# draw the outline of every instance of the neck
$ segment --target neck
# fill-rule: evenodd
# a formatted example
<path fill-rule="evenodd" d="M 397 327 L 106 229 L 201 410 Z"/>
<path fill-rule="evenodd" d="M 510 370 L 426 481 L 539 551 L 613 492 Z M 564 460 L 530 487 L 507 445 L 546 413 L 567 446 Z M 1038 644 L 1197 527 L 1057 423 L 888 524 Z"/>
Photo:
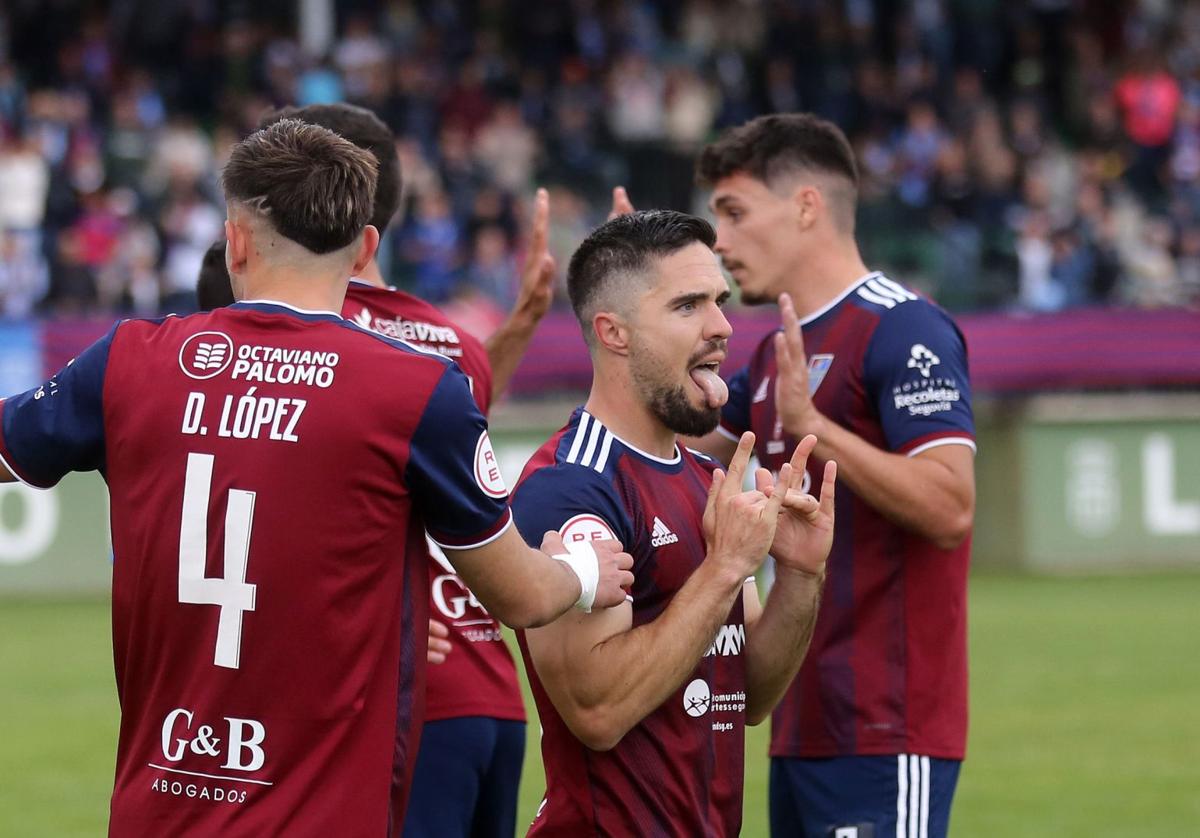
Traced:
<path fill-rule="evenodd" d="M 827 305 L 869 272 L 860 255 L 856 244 L 852 238 L 846 240 L 838 240 L 828 246 L 816 247 L 803 261 L 803 271 L 791 274 L 786 284 L 786 290 L 792 297 L 798 316 L 802 319 Z"/>
<path fill-rule="evenodd" d="M 664 426 L 640 400 L 631 397 L 633 386 L 627 375 L 618 375 L 597 367 L 594 372 L 593 385 L 584 408 L 613 433 L 637 448 L 656 457 L 671 459 L 675 454 L 676 434 Z"/>
<path fill-rule="evenodd" d="M 356 274 L 354 278 L 359 279 L 381 288 L 387 287 L 387 284 L 383 278 L 376 259 L 372 258 L 368 265 Z"/>
<path fill-rule="evenodd" d="M 305 310 L 340 313 L 344 301 L 346 289 L 346 279 L 343 273 L 318 277 L 288 269 L 277 268 L 269 269 L 263 268 L 253 274 L 243 277 L 244 300 L 268 300 L 282 303 Z"/>

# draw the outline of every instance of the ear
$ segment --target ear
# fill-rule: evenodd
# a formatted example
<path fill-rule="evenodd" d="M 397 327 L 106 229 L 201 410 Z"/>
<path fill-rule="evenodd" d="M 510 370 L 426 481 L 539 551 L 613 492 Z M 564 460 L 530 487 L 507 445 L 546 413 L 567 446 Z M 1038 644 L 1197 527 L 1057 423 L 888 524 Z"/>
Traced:
<path fill-rule="evenodd" d="M 227 244 L 228 261 L 227 266 L 231 274 L 243 274 L 246 270 L 248 257 L 251 245 L 248 228 L 231 218 L 227 218 L 224 225 Z"/>
<path fill-rule="evenodd" d="M 351 276 L 360 276 L 373 259 L 379 245 L 380 237 L 378 229 L 368 223 L 364 229 L 361 243 L 351 270 Z"/>
<path fill-rule="evenodd" d="M 600 347 L 615 354 L 624 356 L 629 354 L 629 340 L 630 330 L 620 315 L 612 312 L 599 312 L 593 318 L 592 325 L 595 336 Z"/>
<path fill-rule="evenodd" d="M 793 194 L 793 202 L 795 207 L 797 220 L 802 230 L 809 230 L 814 226 L 824 213 L 826 208 L 823 195 L 816 187 L 810 184 L 803 184 L 798 186 Z"/>

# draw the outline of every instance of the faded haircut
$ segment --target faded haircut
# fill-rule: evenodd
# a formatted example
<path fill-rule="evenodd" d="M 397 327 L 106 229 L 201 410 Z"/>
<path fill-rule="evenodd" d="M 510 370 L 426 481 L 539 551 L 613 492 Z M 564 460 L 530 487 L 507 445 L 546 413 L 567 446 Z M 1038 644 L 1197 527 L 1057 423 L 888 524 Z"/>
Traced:
<path fill-rule="evenodd" d="M 361 234 L 372 214 L 378 166 L 373 155 L 325 128 L 294 119 L 283 119 L 235 144 L 221 179 L 227 201 L 243 204 L 264 217 L 277 233 L 320 256 L 348 247 Z"/>
<path fill-rule="evenodd" d="M 746 174 L 774 189 L 799 174 L 809 173 L 831 177 L 830 193 L 826 196 L 839 229 L 848 232 L 853 230 L 859 178 L 854 152 L 844 133 L 832 122 L 807 113 L 765 115 L 725 131 L 718 139 L 703 149 L 696 163 L 696 180 L 700 185 L 710 187 L 720 180 L 738 173 Z"/>
<path fill-rule="evenodd" d="M 259 128 L 265 128 L 288 117 L 327 128 L 355 145 L 372 153 L 378 162 L 378 175 L 370 223 L 383 234 L 398 209 L 402 182 L 400 165 L 393 132 L 376 114 L 366 108 L 345 103 L 308 105 L 303 107 L 288 106 L 268 113 L 260 119 Z"/>
<path fill-rule="evenodd" d="M 705 219 L 670 210 L 649 210 L 619 216 L 604 223 L 586 238 L 571 257 L 567 275 L 568 296 L 589 347 L 593 346 L 592 319 L 601 310 L 620 310 L 629 300 L 618 299 L 627 279 L 643 276 L 652 269 L 654 260 L 670 255 L 697 241 L 712 249 L 717 238 L 712 227 Z"/>

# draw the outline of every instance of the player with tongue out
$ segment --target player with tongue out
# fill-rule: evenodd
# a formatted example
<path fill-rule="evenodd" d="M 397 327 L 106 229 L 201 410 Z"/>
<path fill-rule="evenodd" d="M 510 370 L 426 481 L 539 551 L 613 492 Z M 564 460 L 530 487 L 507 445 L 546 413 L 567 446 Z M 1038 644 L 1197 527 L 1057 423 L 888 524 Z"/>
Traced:
<path fill-rule="evenodd" d="M 744 727 L 767 717 L 799 666 L 812 634 L 825 559 L 832 543 L 835 465 L 827 465 L 819 500 L 798 490 L 814 437 L 806 437 L 776 480 L 760 469 L 755 491 L 741 490 L 754 435 L 746 433 L 726 475 L 710 460 L 678 445 L 677 434 L 701 436 L 715 428 L 729 393 L 719 374 L 731 329 L 720 308 L 729 292 L 712 249 L 716 236 L 706 221 L 676 212 L 652 211 L 615 217 L 592 233 L 571 258 L 567 288 L 592 358 L 595 377 L 588 400 L 530 461 L 513 497 L 514 520 L 528 541 L 556 529 L 568 545 L 617 536 L 634 557 L 635 581 L 625 605 L 562 619 L 518 635 L 543 728 L 542 749 L 548 790 L 530 835 L 737 835 L 740 829 L 743 782 Z M 769 549 L 782 569 L 766 605 L 761 605 L 751 576 Z"/>

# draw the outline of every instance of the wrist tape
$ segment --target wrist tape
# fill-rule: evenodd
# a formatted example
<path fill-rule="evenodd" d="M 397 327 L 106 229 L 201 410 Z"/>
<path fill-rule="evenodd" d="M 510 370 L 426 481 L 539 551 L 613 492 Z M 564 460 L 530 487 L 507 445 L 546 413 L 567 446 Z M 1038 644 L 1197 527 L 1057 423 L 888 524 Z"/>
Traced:
<path fill-rule="evenodd" d="M 599 567 L 597 555 L 590 543 L 581 541 L 567 545 L 567 553 L 554 555 L 553 558 L 564 563 L 576 574 L 581 586 L 581 594 L 575 605 L 582 610 L 590 613 L 596 596 L 599 579 Z"/>

